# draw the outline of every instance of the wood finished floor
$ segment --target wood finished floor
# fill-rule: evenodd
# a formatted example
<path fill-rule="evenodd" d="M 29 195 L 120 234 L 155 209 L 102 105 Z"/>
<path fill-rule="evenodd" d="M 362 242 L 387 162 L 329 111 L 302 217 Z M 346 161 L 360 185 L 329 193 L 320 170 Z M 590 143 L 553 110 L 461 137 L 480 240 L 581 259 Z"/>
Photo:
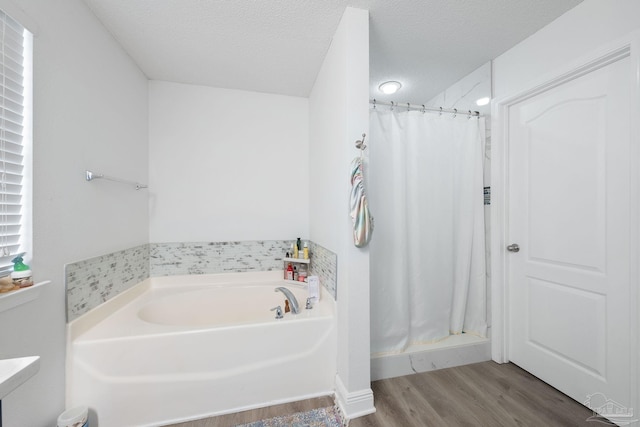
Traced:
<path fill-rule="evenodd" d="M 594 423 L 585 421 L 593 414 L 590 410 L 513 364 L 500 365 L 493 362 L 484 362 L 475 364 L 376 381 L 372 385 L 377 413 L 351 420 L 349 427 L 412 427 L 469 426 L 506 427 L 519 426 L 552 427 L 587 426 L 594 427 Z M 173 427 L 230 427 L 263 419 L 332 405 L 332 398 L 323 398 L 298 402 L 174 425 Z"/>

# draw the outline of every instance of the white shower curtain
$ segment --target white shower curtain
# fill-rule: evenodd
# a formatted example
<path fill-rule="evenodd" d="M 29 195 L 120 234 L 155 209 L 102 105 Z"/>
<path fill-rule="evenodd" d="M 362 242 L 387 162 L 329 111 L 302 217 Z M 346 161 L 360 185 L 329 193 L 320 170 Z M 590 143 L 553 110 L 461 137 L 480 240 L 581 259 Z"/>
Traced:
<path fill-rule="evenodd" d="M 379 107 L 371 110 L 370 164 L 368 177 L 370 206 L 375 218 L 375 235 L 370 244 L 371 268 L 371 325 L 372 353 L 400 352 L 410 345 L 438 341 L 450 335 L 464 332 L 486 336 L 486 293 L 482 158 L 484 141 L 484 118 L 469 118 L 465 115 L 423 113 L 419 111 L 391 111 Z"/>

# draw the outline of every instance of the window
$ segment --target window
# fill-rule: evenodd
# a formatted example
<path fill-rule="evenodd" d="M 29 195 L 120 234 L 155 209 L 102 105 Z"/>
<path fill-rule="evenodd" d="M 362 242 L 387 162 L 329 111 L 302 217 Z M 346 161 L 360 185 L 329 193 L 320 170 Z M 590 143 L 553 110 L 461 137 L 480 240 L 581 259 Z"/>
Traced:
<path fill-rule="evenodd" d="M 5 13 L 0 11 L 0 184 L 0 272 L 11 269 L 13 257 L 30 250 L 31 242 L 30 206 L 31 200 L 30 181 L 31 97 L 31 64 L 30 53 L 31 35 L 24 27 Z"/>

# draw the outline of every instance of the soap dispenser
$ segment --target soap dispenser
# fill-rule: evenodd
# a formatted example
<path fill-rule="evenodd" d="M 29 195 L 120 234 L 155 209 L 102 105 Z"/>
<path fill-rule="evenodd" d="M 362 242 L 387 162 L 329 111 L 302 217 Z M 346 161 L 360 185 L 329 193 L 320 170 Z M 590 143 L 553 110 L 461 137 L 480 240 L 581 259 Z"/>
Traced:
<path fill-rule="evenodd" d="M 23 258 L 20 256 L 16 256 L 12 261 L 14 264 L 14 271 L 10 274 L 13 281 L 13 284 L 22 288 L 27 287 L 33 285 L 32 274 L 29 266 L 23 263 Z"/>

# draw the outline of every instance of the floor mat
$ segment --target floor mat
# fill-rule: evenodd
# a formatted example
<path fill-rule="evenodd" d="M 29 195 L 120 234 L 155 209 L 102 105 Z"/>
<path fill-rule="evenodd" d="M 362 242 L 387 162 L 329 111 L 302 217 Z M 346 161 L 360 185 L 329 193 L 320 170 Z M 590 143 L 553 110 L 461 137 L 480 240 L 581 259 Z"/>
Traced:
<path fill-rule="evenodd" d="M 334 407 L 326 407 L 284 416 L 280 416 L 237 426 L 235 427 L 343 427 L 340 416 Z"/>

